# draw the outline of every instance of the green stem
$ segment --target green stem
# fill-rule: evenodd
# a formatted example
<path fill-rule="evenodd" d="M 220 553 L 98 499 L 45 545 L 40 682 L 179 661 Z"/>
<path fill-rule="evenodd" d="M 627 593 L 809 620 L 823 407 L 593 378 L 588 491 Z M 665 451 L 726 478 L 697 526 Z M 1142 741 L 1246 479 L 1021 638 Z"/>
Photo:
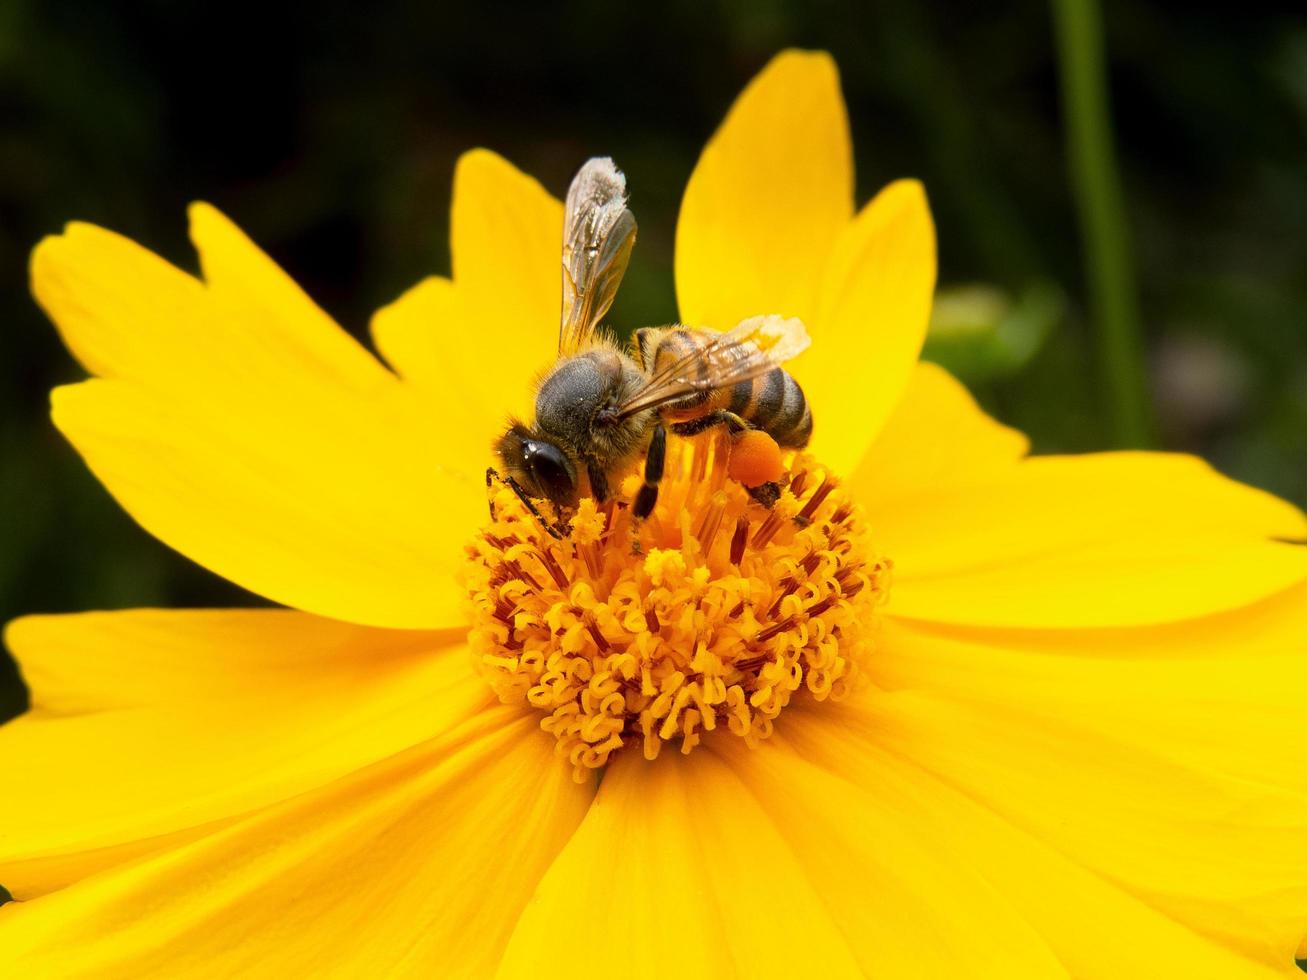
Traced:
<path fill-rule="evenodd" d="M 1114 443 L 1124 447 L 1143 447 L 1152 442 L 1152 425 L 1141 339 L 1141 323 L 1123 199 L 1115 160 L 1109 114 L 1101 13 L 1096 0 L 1053 0 L 1069 161 L 1083 241 L 1086 277 L 1090 293 L 1090 311 L 1096 327 L 1102 379 L 1110 410 Z"/>

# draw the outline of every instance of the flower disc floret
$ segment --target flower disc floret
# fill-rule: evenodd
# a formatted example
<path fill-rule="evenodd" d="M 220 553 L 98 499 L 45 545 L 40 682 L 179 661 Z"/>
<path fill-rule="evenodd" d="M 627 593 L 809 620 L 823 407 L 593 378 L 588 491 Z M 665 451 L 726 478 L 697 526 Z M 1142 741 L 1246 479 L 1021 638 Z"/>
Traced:
<path fill-rule="evenodd" d="M 638 744 L 652 761 L 669 741 L 688 754 L 707 734 L 720 731 L 755 744 L 772 733 L 775 720 L 795 697 L 839 700 L 855 687 L 873 644 L 874 609 L 887 595 L 891 563 L 871 552 L 861 514 L 830 473 L 804 453 L 789 459 L 780 499 L 767 508 L 726 475 L 726 444 L 705 439 L 677 443 L 670 456 L 658 507 L 648 521 L 634 522 L 629 509 L 639 478 L 625 480 L 621 493 L 604 505 L 583 498 L 566 537 L 554 538 L 508 488 L 492 492 L 493 519 L 470 545 L 466 580 L 472 613 L 471 646 L 480 671 L 504 702 L 527 702 L 545 714 L 541 722 L 581 782 L 625 746 Z"/>

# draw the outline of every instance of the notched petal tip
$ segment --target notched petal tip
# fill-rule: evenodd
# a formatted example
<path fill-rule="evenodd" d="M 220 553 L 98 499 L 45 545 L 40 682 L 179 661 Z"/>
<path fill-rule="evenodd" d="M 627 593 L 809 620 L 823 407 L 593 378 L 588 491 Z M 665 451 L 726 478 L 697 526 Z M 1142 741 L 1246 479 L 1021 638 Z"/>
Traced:
<path fill-rule="evenodd" d="M 193 224 L 207 220 L 218 219 L 230 223 L 229 219 L 214 205 L 204 200 L 194 200 L 187 205 L 187 215 L 189 223 Z"/>
<path fill-rule="evenodd" d="M 19 672 L 29 688 L 33 686 L 30 672 L 34 660 L 39 657 L 43 647 L 48 649 L 51 630 L 58 629 L 59 623 L 96 616 L 92 611 L 72 613 L 38 613 L 22 615 L 5 623 L 0 628 L 0 648 L 7 650 L 19 668 Z"/>
<path fill-rule="evenodd" d="M 64 277 L 66 269 L 74 259 L 74 249 L 99 235 L 115 237 L 112 232 L 95 225 L 78 221 L 65 223 L 62 231 L 44 236 L 33 249 L 29 261 L 29 279 L 34 298 L 50 314 L 49 295 Z"/>
<path fill-rule="evenodd" d="M 35 649 L 41 645 L 43 635 L 52 625 L 62 621 L 94 615 L 93 613 L 80 612 L 59 614 L 53 613 L 38 613 L 22 615 L 5 623 L 0 628 L 0 646 L 9 653 L 21 668 Z"/>
<path fill-rule="evenodd" d="M 75 425 L 76 417 L 84 399 L 92 396 L 92 392 L 105 383 L 103 379 L 94 379 L 58 386 L 49 391 L 51 420 L 60 432 L 71 439 L 69 428 Z"/>
<path fill-rule="evenodd" d="M 458 300 L 452 279 L 435 275 L 426 277 L 374 312 L 368 327 L 376 350 L 396 374 L 409 381 L 416 381 L 434 388 L 447 383 L 446 364 L 447 360 L 436 325 L 449 322 L 458 322 Z"/>
<path fill-rule="evenodd" d="M 17 661 L 21 662 L 20 651 L 29 643 L 33 628 L 37 628 L 38 622 L 49 617 L 38 615 L 24 615 L 5 623 L 0 629 L 0 644 Z"/>
<path fill-rule="evenodd" d="M 58 278 L 57 253 L 61 245 L 63 236 L 58 233 L 44 236 L 33 249 L 29 259 L 29 287 L 36 302 L 48 315 L 50 310 L 49 299 L 49 290 L 53 288 Z"/>
<path fill-rule="evenodd" d="M 203 262 L 207 242 L 219 236 L 226 237 L 233 237 L 252 247 L 256 247 L 246 234 L 225 214 L 215 206 L 205 201 L 193 201 L 187 207 L 188 237 Z"/>

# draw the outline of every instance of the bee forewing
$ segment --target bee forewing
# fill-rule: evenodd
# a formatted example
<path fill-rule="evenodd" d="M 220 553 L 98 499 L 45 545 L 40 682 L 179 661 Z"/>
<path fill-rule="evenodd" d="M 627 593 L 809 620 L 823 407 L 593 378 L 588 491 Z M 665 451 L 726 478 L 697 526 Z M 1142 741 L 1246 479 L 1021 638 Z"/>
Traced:
<path fill-rule="evenodd" d="M 626 206 L 626 186 L 625 177 L 609 157 L 595 157 L 587 161 L 580 169 L 569 186 L 565 208 L 565 242 L 574 243 L 578 240 L 571 237 L 579 231 L 597 238 L 601 238 Z"/>
<path fill-rule="evenodd" d="M 609 157 L 587 160 L 572 182 L 566 198 L 562 249 L 562 308 L 560 320 L 559 349 L 561 353 L 572 353 L 583 348 L 612 303 L 627 266 L 637 229 L 634 217 L 627 207 L 625 178 Z"/>

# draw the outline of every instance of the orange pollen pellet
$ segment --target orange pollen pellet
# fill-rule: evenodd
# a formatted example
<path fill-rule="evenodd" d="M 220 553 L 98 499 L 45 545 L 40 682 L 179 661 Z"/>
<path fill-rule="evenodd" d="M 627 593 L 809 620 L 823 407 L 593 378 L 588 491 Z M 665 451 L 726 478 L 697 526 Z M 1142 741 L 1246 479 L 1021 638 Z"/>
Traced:
<path fill-rule="evenodd" d="M 754 487 L 779 480 L 784 472 L 781 448 L 771 436 L 759 430 L 747 430 L 733 437 L 728 466 L 729 476 L 746 487 Z"/>

